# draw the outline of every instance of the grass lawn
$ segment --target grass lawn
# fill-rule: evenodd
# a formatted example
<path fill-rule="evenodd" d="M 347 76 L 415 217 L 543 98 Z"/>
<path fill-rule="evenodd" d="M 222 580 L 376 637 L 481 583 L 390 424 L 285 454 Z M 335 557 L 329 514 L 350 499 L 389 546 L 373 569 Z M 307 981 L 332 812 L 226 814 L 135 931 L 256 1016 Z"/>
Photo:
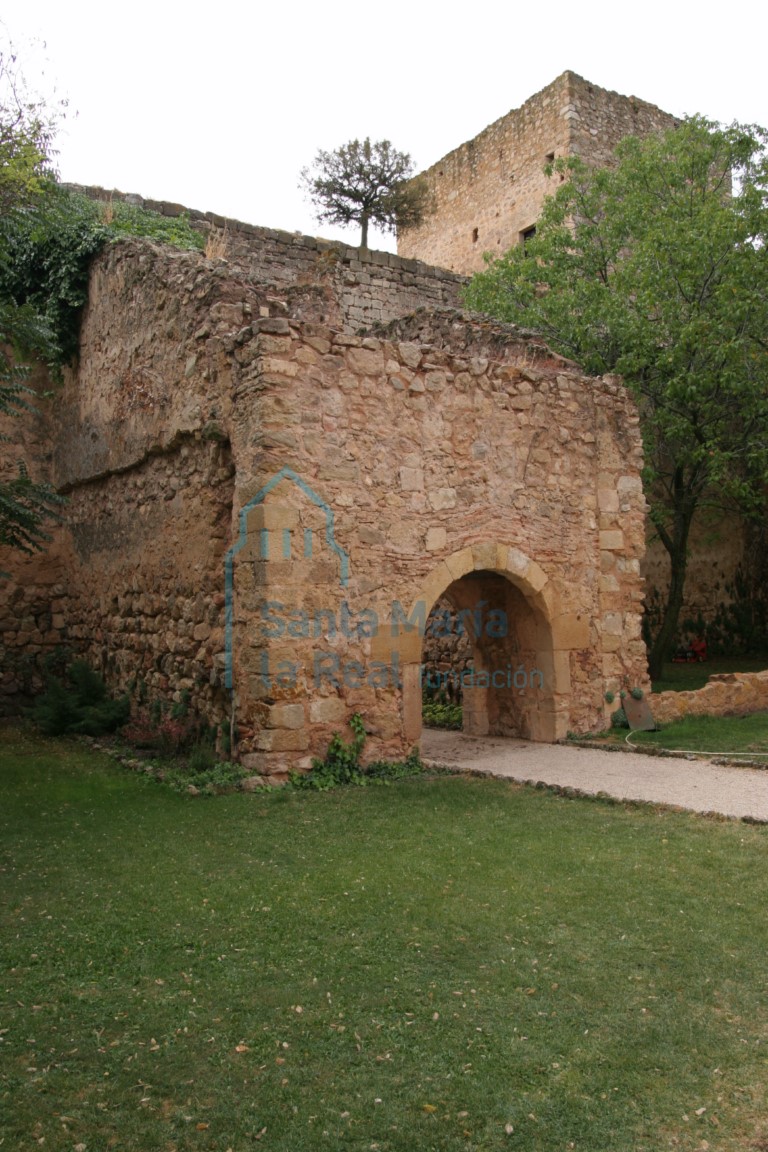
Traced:
<path fill-rule="evenodd" d="M 653 745 L 673 750 L 721 753 L 731 752 L 755 755 L 756 762 L 764 761 L 768 764 L 768 713 L 763 712 L 740 716 L 717 717 L 713 716 L 691 716 L 665 725 L 656 732 L 633 732 L 629 738 L 634 745 Z M 625 734 L 616 732 L 623 739 Z"/>
<path fill-rule="evenodd" d="M 714 657 L 702 663 L 693 662 L 683 663 L 668 662 L 664 665 L 663 678 L 653 683 L 653 692 L 697 690 L 705 685 L 711 675 L 720 673 L 741 672 L 756 672 L 768 669 L 768 655 L 744 657 Z"/>
<path fill-rule="evenodd" d="M 493 1150 L 617 1152 L 768 1150 L 768 829 L 646 808 L 561 797 L 496 781 L 444 777 L 328 793 L 280 792 L 194 800 L 125 771 L 83 746 L 0 729 L 2 1018 L 0 1022 L 0 1147 L 17 1150 L 220 1150 L 442 1152 Z"/>

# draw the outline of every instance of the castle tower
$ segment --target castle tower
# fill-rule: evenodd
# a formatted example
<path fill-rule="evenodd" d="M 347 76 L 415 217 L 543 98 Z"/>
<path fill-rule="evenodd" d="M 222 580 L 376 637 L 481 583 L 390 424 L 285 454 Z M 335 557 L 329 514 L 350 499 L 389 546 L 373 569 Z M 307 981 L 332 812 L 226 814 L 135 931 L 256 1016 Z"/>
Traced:
<path fill-rule="evenodd" d="M 554 192 L 561 177 L 544 175 L 545 166 L 559 156 L 580 155 L 585 162 L 598 166 L 611 164 L 615 147 L 623 137 L 665 131 L 680 121 L 648 102 L 601 89 L 568 70 L 541 91 L 443 158 L 425 172 L 437 209 L 421 226 L 398 235 L 398 254 L 468 275 L 482 269 L 484 251 L 498 256 L 526 238 L 535 227 L 545 197 Z"/>

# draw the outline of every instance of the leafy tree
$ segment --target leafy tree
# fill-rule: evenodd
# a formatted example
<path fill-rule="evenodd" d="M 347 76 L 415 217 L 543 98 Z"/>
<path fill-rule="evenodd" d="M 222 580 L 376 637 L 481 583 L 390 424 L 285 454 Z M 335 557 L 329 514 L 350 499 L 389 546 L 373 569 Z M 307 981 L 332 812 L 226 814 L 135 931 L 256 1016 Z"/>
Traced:
<path fill-rule="evenodd" d="M 367 138 L 362 142 L 356 139 L 330 152 L 319 150 L 312 166 L 302 170 L 300 183 L 315 206 L 317 222 L 338 225 L 360 224 L 361 228 L 361 248 L 367 248 L 369 223 L 389 232 L 416 226 L 422 221 L 429 208 L 429 196 L 426 182 L 418 178 L 412 179 L 414 166 L 409 154 L 397 151 L 387 139 L 373 143 Z"/>
<path fill-rule="evenodd" d="M 5 223 L 8 216 L 31 204 L 48 189 L 53 178 L 52 147 L 57 116 L 48 112 L 43 103 L 28 96 L 19 72 L 16 54 L 8 44 L 0 47 L 0 219 Z"/>
<path fill-rule="evenodd" d="M 32 218 L 54 185 L 51 157 L 53 122 L 42 106 L 24 95 L 13 53 L 0 50 L 0 284 L 8 264 L 8 252 L 18 231 Z M 28 369 L 18 362 L 20 356 L 33 352 L 52 356 L 55 345 L 50 328 L 32 305 L 19 302 L 0 288 L 0 415 L 17 416 L 29 409 Z M 19 462 L 17 474 L 13 479 L 0 482 L 0 544 L 30 552 L 37 551 L 48 537 L 43 524 L 55 517 L 60 498 L 49 485 L 32 481 L 23 462 Z M 9 440 L 8 436 L 0 435 L 0 442 Z"/>
<path fill-rule="evenodd" d="M 13 50 L 0 48 L 0 416 L 20 416 L 31 411 L 32 393 L 26 383 L 30 371 L 23 361 L 33 356 L 47 363 L 56 377 L 77 352 L 81 309 L 87 299 L 90 262 L 107 241 L 136 234 L 184 248 L 204 248 L 205 237 L 192 229 L 186 217 L 170 219 L 127 204 L 99 204 L 63 189 L 56 181 L 52 160 L 57 113 L 48 113 L 43 104 L 27 96 Z M 46 521 L 54 520 L 61 501 L 51 486 L 33 481 L 21 460 L 14 478 L 0 483 L 0 544 L 31 553 L 47 542 Z M 8 443 L 9 437 L 0 433 L 0 442 Z"/>
<path fill-rule="evenodd" d="M 466 293 L 467 306 L 540 331 L 556 350 L 579 361 L 590 373 L 620 372 L 639 403 L 645 450 L 645 484 L 651 520 L 670 558 L 671 576 L 661 622 L 649 653 L 649 673 L 656 678 L 673 643 L 683 601 L 689 536 L 694 516 L 705 504 L 738 508 L 749 514 L 762 512 L 768 469 L 768 172 L 765 130 L 737 124 L 726 129 L 696 116 L 663 136 L 622 141 L 615 169 L 594 170 L 572 157 L 553 166 L 567 179 L 545 203 L 535 236 L 475 276 Z"/>
<path fill-rule="evenodd" d="M 205 245 L 205 236 L 192 228 L 186 216 L 168 217 L 125 203 L 96 201 L 55 184 L 35 212 L 25 214 L 8 239 L 6 260 L 0 264 L 0 298 L 11 298 L 32 308 L 46 325 L 53 339 L 53 344 L 39 352 L 58 376 L 62 365 L 70 363 L 78 352 L 81 311 L 87 300 L 91 261 L 106 243 L 130 236 L 137 236 L 187 249 L 202 249 Z"/>

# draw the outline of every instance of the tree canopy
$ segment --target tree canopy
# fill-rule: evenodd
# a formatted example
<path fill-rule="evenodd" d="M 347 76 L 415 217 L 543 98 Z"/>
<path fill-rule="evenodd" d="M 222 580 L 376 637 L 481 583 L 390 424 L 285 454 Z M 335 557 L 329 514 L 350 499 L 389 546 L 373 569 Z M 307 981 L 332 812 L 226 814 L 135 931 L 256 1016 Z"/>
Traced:
<path fill-rule="evenodd" d="M 13 54 L 5 50 L 0 53 L 0 282 L 8 266 L 10 250 L 20 231 L 29 227 L 29 222 L 54 186 L 51 153 L 54 122 L 41 105 L 25 95 Z M 29 370 L 19 362 L 19 357 L 32 353 L 50 356 L 54 355 L 55 343 L 50 327 L 31 304 L 21 302 L 0 290 L 0 415 L 18 416 L 29 409 L 31 392 L 25 383 Z M 48 484 L 33 481 L 23 460 L 18 462 L 16 476 L 0 483 L 0 544 L 29 552 L 39 549 L 47 538 L 45 522 L 54 518 L 61 500 Z M 8 436 L 0 435 L 0 441 L 8 441 Z"/>
<path fill-rule="evenodd" d="M 566 179 L 546 202 L 534 236 L 474 277 L 465 295 L 467 306 L 540 331 L 555 350 L 575 359 L 592 373 L 619 372 L 636 396 L 641 417 L 646 461 L 646 490 L 652 523 L 670 557 L 671 577 L 662 622 L 650 650 L 650 675 L 657 676 L 674 639 L 683 600 L 689 535 L 693 517 L 704 504 L 737 505 L 748 514 L 763 508 L 768 468 L 768 172 L 765 129 L 749 126 L 723 127 L 695 116 L 662 136 L 628 138 L 619 145 L 614 169 L 590 169 L 574 157 L 554 165 Z"/>
<path fill-rule="evenodd" d="M 46 363 L 56 379 L 64 365 L 71 362 L 78 349 L 81 310 L 87 299 L 90 262 L 104 244 L 130 234 L 185 248 L 204 248 L 206 238 L 190 226 L 187 217 L 167 218 L 126 203 L 98 203 L 63 188 L 57 181 L 52 158 L 58 110 L 49 113 L 44 104 L 28 95 L 12 50 L 0 48 L 0 416 L 30 417 L 34 396 L 27 384 L 29 369 L 25 362 L 33 357 Z M 16 474 L 0 483 L 0 544 L 28 552 L 41 548 L 47 539 L 46 522 L 54 519 L 61 500 L 50 486 L 32 479 L 23 460 L 14 463 Z M 9 437 L 0 433 L 0 442 L 8 444 Z M 5 475 L 11 461 L 5 458 Z"/>
<path fill-rule="evenodd" d="M 398 152 L 387 139 L 373 143 L 367 137 L 363 142 L 356 139 L 332 151 L 318 151 L 312 166 L 302 170 L 300 183 L 315 206 L 317 222 L 344 226 L 354 224 L 361 225 L 361 247 L 367 247 L 369 223 L 388 233 L 415 226 L 422 221 L 429 208 L 428 188 L 425 181 L 413 177 L 414 166 L 410 154 Z"/>

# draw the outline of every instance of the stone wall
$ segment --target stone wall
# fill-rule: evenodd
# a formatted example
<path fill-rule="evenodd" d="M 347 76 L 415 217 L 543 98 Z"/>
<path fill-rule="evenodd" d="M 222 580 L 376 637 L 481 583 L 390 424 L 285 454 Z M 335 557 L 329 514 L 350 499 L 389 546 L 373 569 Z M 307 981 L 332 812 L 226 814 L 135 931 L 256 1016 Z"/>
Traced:
<path fill-rule="evenodd" d="M 748 526 L 739 516 L 704 508 L 698 512 L 691 529 L 687 567 L 685 599 L 680 616 L 681 630 L 692 634 L 692 630 L 683 628 L 686 620 L 696 621 L 700 618 L 706 623 L 711 622 L 720 608 L 733 602 L 733 587 L 737 569 L 742 566 L 750 570 L 755 560 L 749 555 L 748 540 Z M 651 614 L 655 615 L 656 606 L 665 599 L 670 577 L 669 555 L 649 524 L 647 549 L 643 564 L 643 571 L 646 583 L 646 598 Z"/>
<path fill-rule="evenodd" d="M 80 363 L 59 388 L 39 375 L 36 387 L 47 396 L 35 420 L 13 420 L 8 428 L 25 439 L 24 452 L 34 475 L 51 480 L 66 497 L 63 525 L 44 554 L 26 558 L 3 552 L 0 569 L 14 571 L 14 582 L 0 585 L 0 692 L 7 701 L 40 688 L 44 665 L 62 649 L 86 656 L 115 689 L 177 703 L 184 692 L 196 712 L 213 721 L 227 710 L 219 687 L 223 673 L 223 595 L 221 571 L 232 518 L 233 467 L 225 425 L 231 405 L 228 392 L 238 368 L 236 339 L 253 307 L 259 315 L 260 299 L 240 283 L 222 280 L 214 266 L 195 255 L 130 241 L 105 250 L 92 269 L 90 301 L 82 321 Z"/>
<path fill-rule="evenodd" d="M 0 691 L 6 698 L 39 690 L 47 659 L 59 664 L 64 650 L 85 656 L 116 691 L 131 691 L 135 701 L 163 700 L 169 704 L 187 699 L 193 712 L 211 722 L 220 720 L 227 710 L 221 687 L 223 672 L 223 596 L 221 572 L 231 516 L 232 472 L 226 447 L 191 437 L 177 442 L 170 451 L 148 457 L 122 472 L 105 474 L 99 480 L 77 484 L 70 490 L 65 514 L 66 532 L 56 534 L 53 546 L 43 555 L 16 564 L 16 583 L 0 586 L 0 654 L 3 658 Z"/>
<path fill-rule="evenodd" d="M 243 512 L 234 581 L 240 638 L 233 655 L 239 714 L 259 720 L 243 733 L 248 764 L 263 773 L 288 759 L 299 766 L 351 708 L 362 711 L 380 754 L 398 755 L 419 738 L 421 694 L 418 679 L 424 642 L 416 621 L 445 593 L 460 607 L 485 605 L 509 624 L 506 636 L 495 636 L 479 625 L 473 664 L 502 683 L 479 684 L 467 710 L 471 732 L 496 731 L 547 739 L 605 723 L 604 691 L 634 678 L 647 683 L 640 627 L 644 503 L 639 476 L 640 452 L 637 416 L 623 389 L 612 379 L 592 381 L 530 337 L 453 313 L 424 312 L 368 337 L 351 337 L 316 326 L 291 324 L 269 343 L 268 387 L 233 429 L 233 456 L 263 428 L 280 428 L 281 442 L 270 441 L 257 471 L 245 472 L 234 501 Z M 342 559 L 327 547 L 302 552 L 302 541 L 322 539 L 329 508 L 333 514 L 333 536 L 349 562 L 342 582 Z M 527 683 L 513 686 L 506 673 L 525 667 Z M 343 627 L 346 604 L 352 625 Z"/>
<path fill-rule="evenodd" d="M 377 322 L 388 321 L 420 307 L 456 307 L 465 277 L 390 253 L 351 247 L 343 243 L 257 226 L 171 203 L 94 187 L 66 185 L 70 189 L 102 202 L 123 201 L 171 217 L 187 215 L 192 225 L 208 237 L 208 251 L 240 270 L 247 279 L 271 285 L 278 299 L 293 287 L 304 288 L 322 320 L 351 333 Z M 291 315 L 302 314 L 291 304 Z"/>
<path fill-rule="evenodd" d="M 676 692 L 672 691 L 656 694 L 650 697 L 651 711 L 658 724 L 669 723 L 687 716 L 711 715 L 715 716 L 744 715 L 763 710 L 768 711 L 768 671 L 754 673 L 735 673 L 713 674 L 703 688 L 693 691 Z"/>
<path fill-rule="evenodd" d="M 428 618 L 422 653 L 422 690 L 427 698 L 450 703 L 461 704 L 463 696 L 463 677 L 471 672 L 473 667 L 473 645 L 470 631 L 460 613 L 447 597 L 440 597 L 433 607 Z"/>
<path fill-rule="evenodd" d="M 483 253 L 490 252 L 495 258 L 521 241 L 522 233 L 536 224 L 544 199 L 554 192 L 561 177 L 543 173 L 548 162 L 560 156 L 579 155 L 588 163 L 603 166 L 611 163 L 614 146 L 626 135 L 645 135 L 675 126 L 675 118 L 647 102 L 601 89 L 571 72 L 565 72 L 543 90 L 483 130 L 478 136 L 454 150 L 425 172 L 437 210 L 418 228 L 402 232 L 398 237 L 399 254 L 427 261 L 466 275 L 483 269 Z"/>
<path fill-rule="evenodd" d="M 237 266 L 132 240 L 109 247 L 94 263 L 78 367 L 43 405 L 44 417 L 28 447 L 33 472 L 50 476 L 69 501 L 50 551 L 28 560 L 0 554 L 0 565 L 15 575 L 0 596 L 3 692 L 10 696 L 24 686 L 25 664 L 64 644 L 86 655 L 115 688 L 170 702 L 184 697 L 207 719 L 224 723 L 234 707 L 245 761 L 255 770 L 278 779 L 289 767 L 305 767 L 356 709 L 364 716 L 372 756 L 401 754 L 419 739 L 421 703 L 419 679 L 425 618 L 440 595 L 471 611 L 483 606 L 473 641 L 473 667 L 484 675 L 464 696 L 468 731 L 512 732 L 541 740 L 606 726 L 605 691 L 647 682 L 640 628 L 644 501 L 640 482 L 641 450 L 636 411 L 617 379 L 589 379 L 528 334 L 449 311 L 424 310 L 360 336 L 327 323 L 333 294 L 300 285 L 281 293 Z M 508 678 L 520 665 L 527 671 L 525 685 Z"/>

